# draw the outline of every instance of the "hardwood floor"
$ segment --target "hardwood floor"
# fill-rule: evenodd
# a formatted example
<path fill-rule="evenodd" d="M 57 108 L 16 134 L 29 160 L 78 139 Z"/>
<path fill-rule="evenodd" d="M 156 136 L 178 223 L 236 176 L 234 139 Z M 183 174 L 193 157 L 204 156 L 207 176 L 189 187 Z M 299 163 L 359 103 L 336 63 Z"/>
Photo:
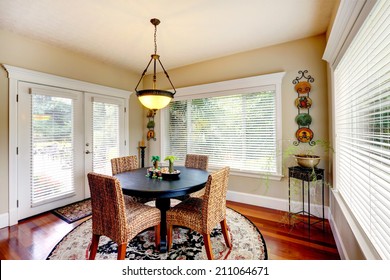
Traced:
<path fill-rule="evenodd" d="M 292 227 L 288 226 L 287 213 L 281 211 L 233 202 L 228 202 L 228 206 L 244 215 L 256 225 L 262 234 L 265 240 L 268 252 L 269 259 L 274 260 L 284 260 L 288 259 L 303 260 L 327 260 L 340 259 L 331 230 L 327 221 L 324 232 L 319 225 L 311 226 L 310 237 L 306 226 L 300 223 Z M 69 224 L 50 213 L 44 213 L 21 221 L 17 225 L 0 229 L 0 259 L 21 259 L 25 260 L 34 259 L 45 259 L 57 243 L 72 229 L 82 222 L 82 220 Z"/>
<path fill-rule="evenodd" d="M 262 234 L 265 240 L 268 252 L 268 258 L 271 260 L 336 260 L 340 259 L 332 232 L 326 219 L 324 232 L 322 229 L 322 222 L 311 226 L 310 235 L 309 234 L 307 225 L 301 223 L 297 223 L 293 226 L 289 226 L 288 221 L 288 214 L 287 212 L 233 202 L 227 202 L 228 206 L 244 215 L 255 224 Z"/>

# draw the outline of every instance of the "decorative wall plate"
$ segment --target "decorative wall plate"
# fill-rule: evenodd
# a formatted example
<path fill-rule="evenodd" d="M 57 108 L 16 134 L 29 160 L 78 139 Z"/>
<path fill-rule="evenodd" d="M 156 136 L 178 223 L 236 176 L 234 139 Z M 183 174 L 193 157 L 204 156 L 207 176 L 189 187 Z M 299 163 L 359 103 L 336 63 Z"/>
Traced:
<path fill-rule="evenodd" d="M 305 96 L 301 96 L 295 99 L 295 106 L 298 108 L 308 109 L 310 108 L 312 104 L 312 100 L 309 97 Z"/>
<path fill-rule="evenodd" d="M 299 126 L 309 126 L 311 124 L 312 120 L 311 116 L 307 113 L 302 113 L 298 115 L 297 115 L 295 119 L 295 120 Z"/>
<path fill-rule="evenodd" d="M 312 130 L 309 128 L 304 127 L 306 128 L 301 128 L 296 131 L 296 136 L 297 140 L 303 143 L 306 143 L 311 141 L 312 140 L 314 135 Z"/>
<path fill-rule="evenodd" d="M 300 94 L 305 94 L 310 92 L 311 88 L 311 84 L 308 82 L 298 82 L 295 86 L 295 88 L 294 86 L 296 92 Z"/>

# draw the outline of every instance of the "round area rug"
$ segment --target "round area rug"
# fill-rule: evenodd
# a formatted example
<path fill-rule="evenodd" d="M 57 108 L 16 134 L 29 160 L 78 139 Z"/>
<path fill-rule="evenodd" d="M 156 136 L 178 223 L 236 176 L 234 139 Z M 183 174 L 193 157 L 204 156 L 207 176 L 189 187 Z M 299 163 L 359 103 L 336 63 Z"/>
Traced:
<path fill-rule="evenodd" d="M 268 259 L 266 245 L 262 235 L 253 223 L 239 213 L 227 207 L 227 222 L 233 247 L 230 249 L 226 246 L 220 226 L 216 227 L 211 234 L 211 241 L 214 257 L 216 259 L 220 259 L 261 260 Z M 147 230 L 141 233 L 128 243 L 126 253 L 126 259 L 143 260 L 186 260 L 184 259 L 198 260 L 207 259 L 202 235 L 194 231 L 184 228 L 178 227 L 174 227 L 173 234 L 173 245 L 169 252 L 163 253 L 156 251 L 154 240 L 154 233 L 153 229 Z M 74 229 L 59 242 L 46 259 L 50 260 L 84 260 L 88 258 L 92 234 L 92 220 L 89 219 Z M 100 240 L 96 259 L 117 259 L 117 244 L 103 235 Z"/>

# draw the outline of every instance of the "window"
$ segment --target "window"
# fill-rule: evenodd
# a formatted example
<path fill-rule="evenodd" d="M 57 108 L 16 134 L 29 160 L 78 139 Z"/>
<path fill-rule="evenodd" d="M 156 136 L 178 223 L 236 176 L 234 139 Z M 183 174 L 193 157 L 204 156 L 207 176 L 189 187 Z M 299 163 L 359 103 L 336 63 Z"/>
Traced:
<path fill-rule="evenodd" d="M 93 146 L 92 159 L 93 171 L 101 174 L 112 175 L 111 162 L 111 158 L 119 157 L 120 153 L 120 105 L 107 102 L 107 101 L 94 98 L 92 105 L 93 107 L 91 134 L 93 135 L 92 140 Z"/>
<path fill-rule="evenodd" d="M 73 166 L 74 156 L 73 152 L 74 148 L 73 138 L 74 122 L 73 109 L 74 107 L 72 98 L 50 94 L 44 91 L 34 90 L 31 95 L 31 151 L 31 205 L 32 207 L 65 197 L 71 196 L 75 194 L 74 177 L 74 170 Z"/>
<path fill-rule="evenodd" d="M 384 259 L 390 259 L 390 113 L 390 1 L 378 1 L 355 37 L 334 71 L 335 85 L 335 120 L 336 142 L 336 186 L 353 214 L 379 254 Z"/>
<path fill-rule="evenodd" d="M 275 74 L 223 82 L 182 89 L 178 89 L 178 96 L 165 111 L 165 117 L 163 121 L 164 128 L 163 155 L 175 155 L 179 161 L 184 161 L 186 153 L 204 154 L 209 155 L 209 167 L 216 168 L 229 165 L 233 171 L 249 174 L 263 174 L 281 176 L 281 160 L 279 156 L 280 130 L 280 97 L 281 93 L 280 86 L 284 73 Z"/>

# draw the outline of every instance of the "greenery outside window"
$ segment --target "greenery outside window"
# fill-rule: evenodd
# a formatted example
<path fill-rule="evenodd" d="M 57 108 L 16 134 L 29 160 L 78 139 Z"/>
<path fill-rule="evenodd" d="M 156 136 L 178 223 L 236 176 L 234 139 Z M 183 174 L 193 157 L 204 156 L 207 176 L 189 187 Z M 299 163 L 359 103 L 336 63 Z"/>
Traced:
<path fill-rule="evenodd" d="M 180 89 L 175 99 L 162 113 L 162 123 L 163 133 L 162 150 L 164 155 L 174 155 L 178 158 L 177 162 L 184 162 L 185 155 L 189 153 L 209 155 L 209 168 L 219 168 L 223 166 L 230 166 L 232 172 L 254 176 L 274 176 L 280 179 L 281 173 L 280 143 L 281 133 L 281 108 L 280 104 L 281 90 L 281 81 L 284 73 L 273 74 Z"/>

